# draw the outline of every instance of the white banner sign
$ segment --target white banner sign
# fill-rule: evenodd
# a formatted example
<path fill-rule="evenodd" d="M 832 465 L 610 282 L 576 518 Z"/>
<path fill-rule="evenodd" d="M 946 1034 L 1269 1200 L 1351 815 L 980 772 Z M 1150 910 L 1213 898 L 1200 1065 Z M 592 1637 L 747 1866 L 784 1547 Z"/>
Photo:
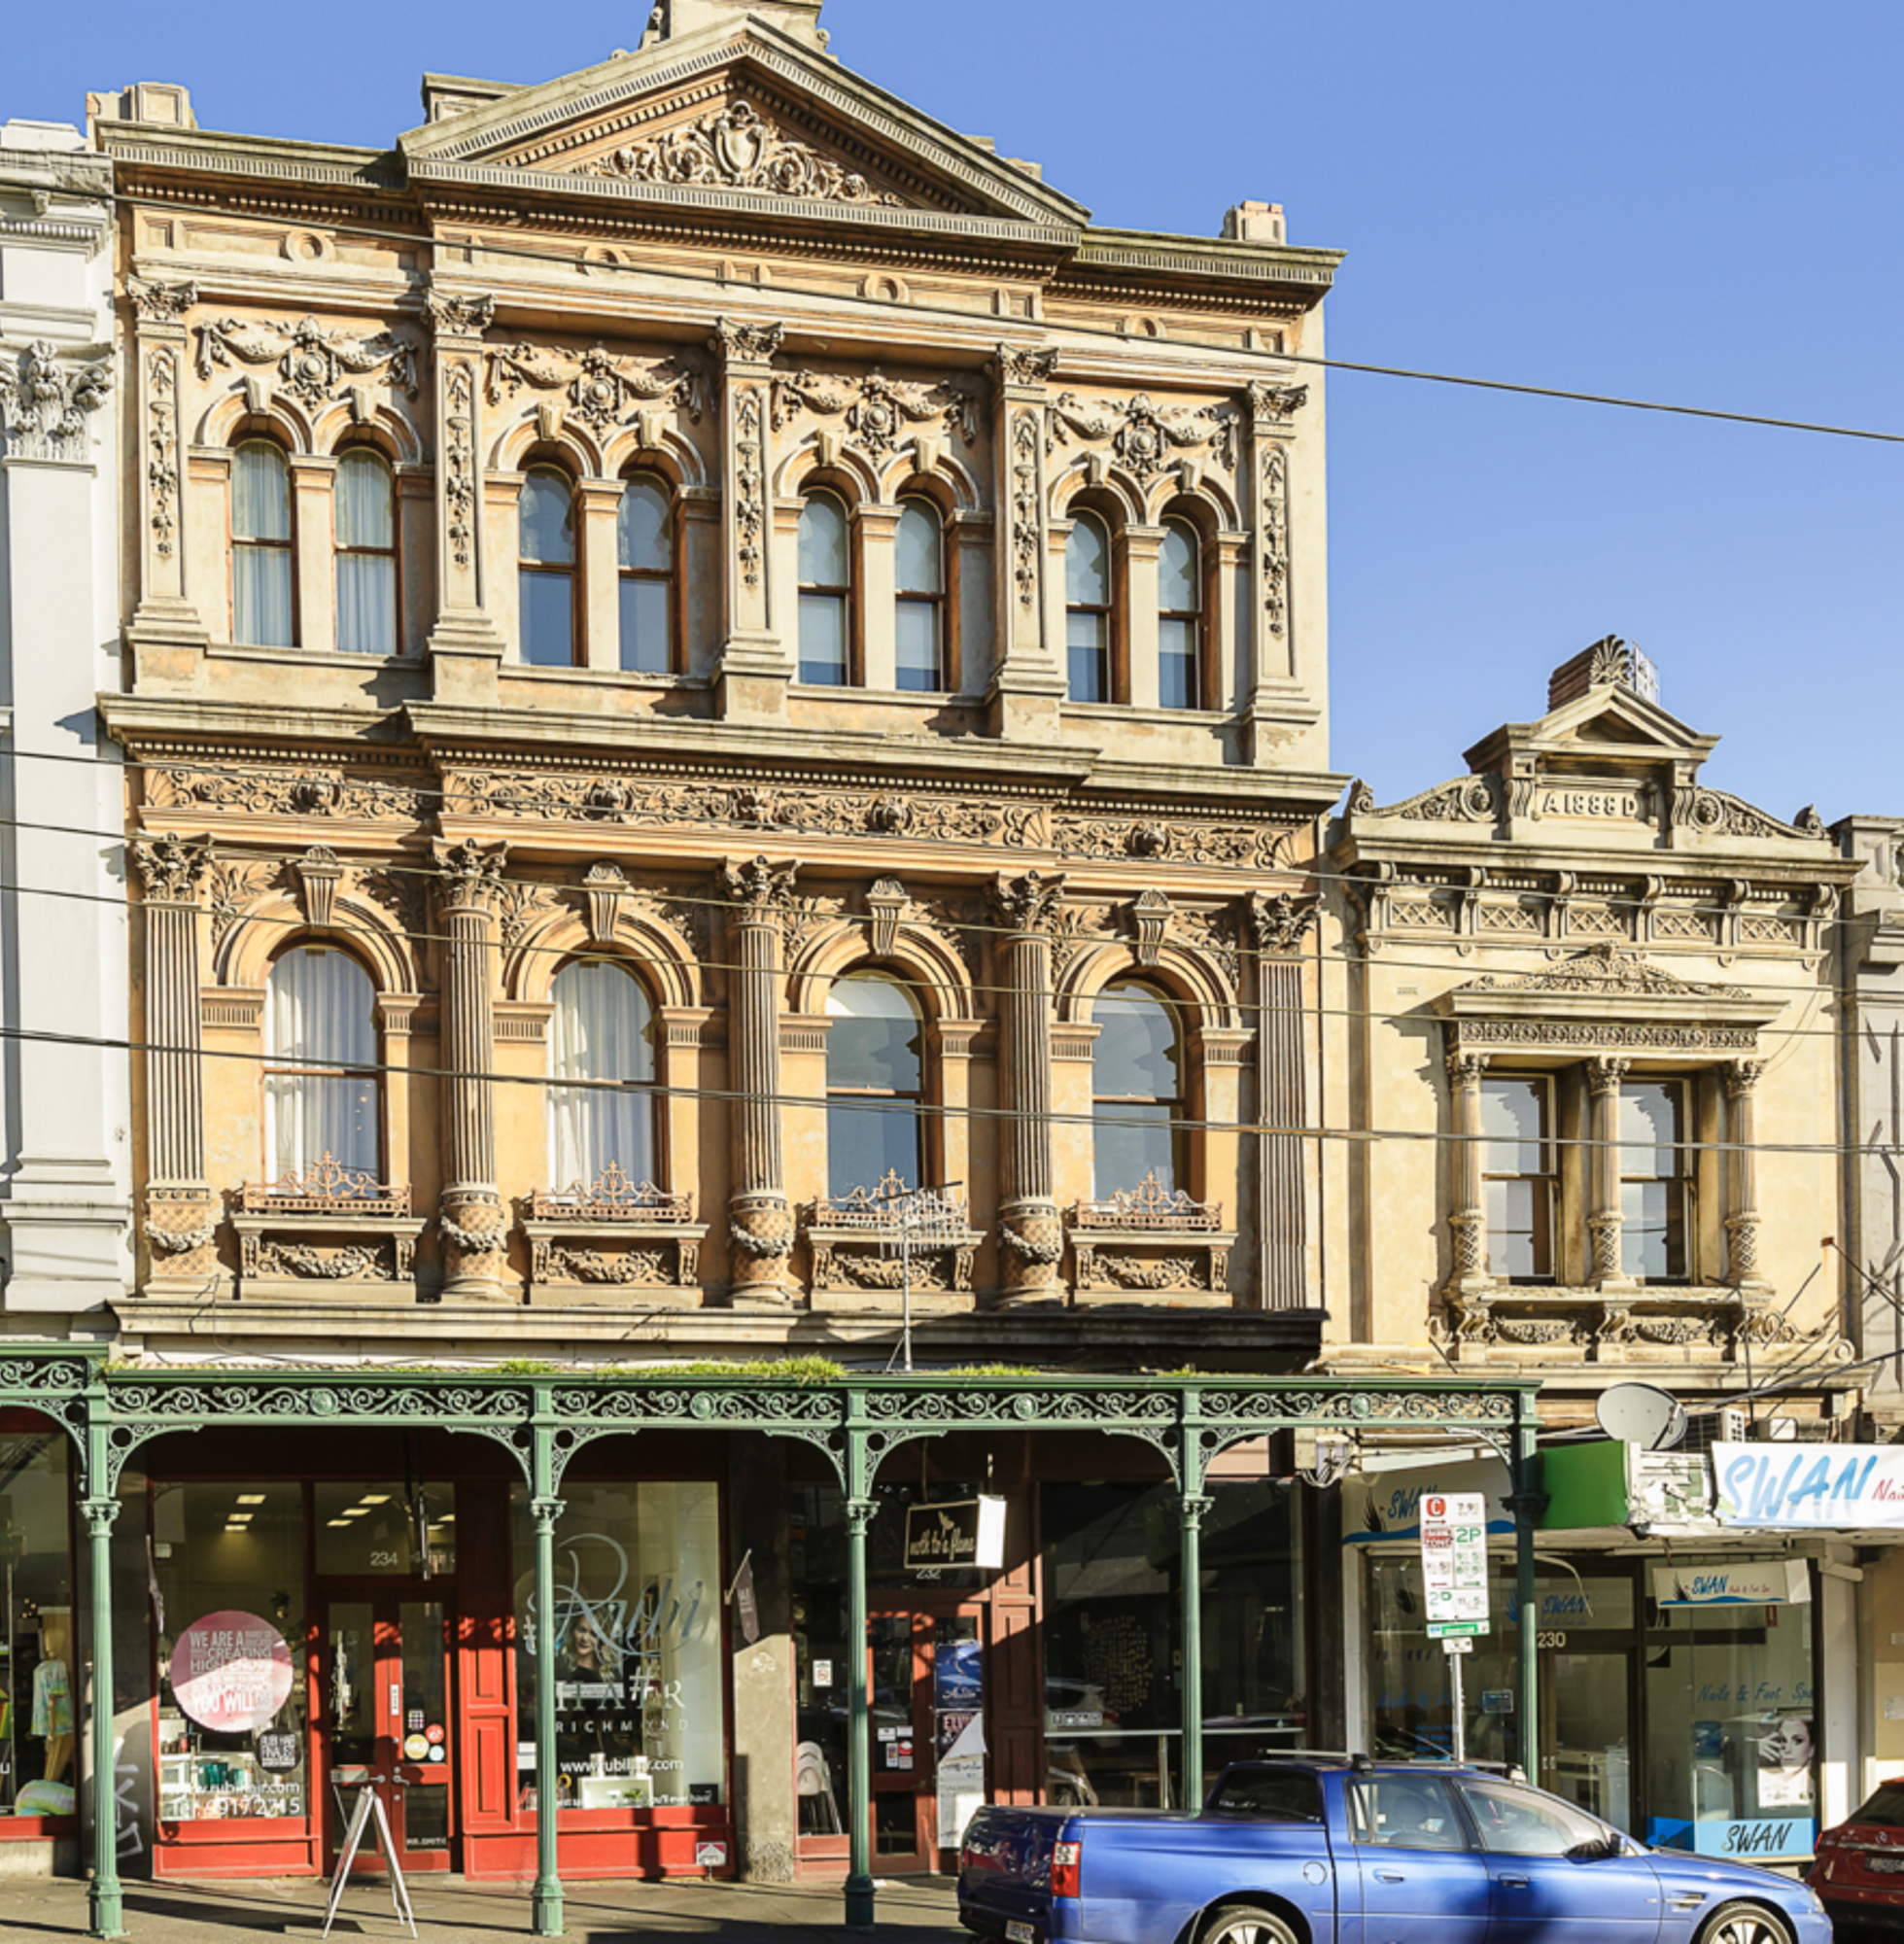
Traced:
<path fill-rule="evenodd" d="M 1809 1603 L 1811 1597 L 1809 1569 L 1803 1560 L 1777 1561 L 1697 1566 L 1659 1565 L 1653 1569 L 1654 1597 L 1657 1605 L 1674 1607 Z"/>
<path fill-rule="evenodd" d="M 1717 1520 L 1726 1527 L 1760 1529 L 1823 1529 L 1904 1528 L 1904 1446 L 1715 1443 L 1712 1449 Z"/>

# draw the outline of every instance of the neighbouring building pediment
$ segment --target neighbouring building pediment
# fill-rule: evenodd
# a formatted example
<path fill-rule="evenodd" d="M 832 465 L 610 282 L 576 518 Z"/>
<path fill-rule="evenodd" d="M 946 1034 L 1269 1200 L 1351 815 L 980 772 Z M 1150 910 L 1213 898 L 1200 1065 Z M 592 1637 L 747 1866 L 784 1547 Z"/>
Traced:
<path fill-rule="evenodd" d="M 884 220 L 987 218 L 1067 231 L 1083 226 L 1089 212 L 1046 187 L 1029 171 L 918 114 L 766 21 L 750 17 L 741 25 L 657 42 L 572 76 L 478 99 L 401 137 L 398 146 L 413 181 L 533 187 L 537 192 L 690 202 L 698 208 L 775 204 L 803 215 L 884 212 Z"/>

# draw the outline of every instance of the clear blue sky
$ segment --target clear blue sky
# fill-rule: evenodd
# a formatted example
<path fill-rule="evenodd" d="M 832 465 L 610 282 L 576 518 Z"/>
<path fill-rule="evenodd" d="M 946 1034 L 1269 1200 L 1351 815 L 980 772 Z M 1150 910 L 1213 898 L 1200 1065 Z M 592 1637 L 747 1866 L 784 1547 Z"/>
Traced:
<path fill-rule="evenodd" d="M 843 61 L 942 120 L 1032 158 L 1106 224 L 1214 234 L 1227 204 L 1248 196 L 1285 203 L 1293 240 L 1349 252 L 1329 311 L 1335 356 L 1904 433 L 1903 7 L 1868 0 L 1797 9 L 1750 0 L 1285 5 L 1256 0 L 828 0 L 824 19 Z M 1550 667 L 1609 631 L 1636 640 L 1660 665 L 1665 706 L 1722 744 L 1706 776 L 1778 813 L 1904 812 L 1901 729 L 1904 447 L 1681 420 L 1337 372 L 1331 377 L 1333 761 L 1390 800 L 1461 772 L 1460 750 L 1497 722 L 1539 714 Z M 87 6 L 16 7 L 0 72 L 0 115 L 78 120 L 85 90 L 156 78 L 189 84 L 202 126 L 381 145 L 418 121 L 416 82 L 425 69 L 532 82 L 578 68 L 639 40 L 646 0 L 617 6 L 375 5 L 340 0 L 317 11 L 98 0 Z"/>

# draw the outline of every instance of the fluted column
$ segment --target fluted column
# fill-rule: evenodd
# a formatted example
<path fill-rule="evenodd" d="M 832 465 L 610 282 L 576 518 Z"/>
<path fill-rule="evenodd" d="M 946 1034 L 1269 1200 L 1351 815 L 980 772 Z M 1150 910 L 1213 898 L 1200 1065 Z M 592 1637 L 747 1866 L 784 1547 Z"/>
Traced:
<path fill-rule="evenodd" d="M 719 362 L 723 446 L 723 642 L 717 670 L 717 707 L 722 716 L 737 719 L 781 719 L 786 712 L 786 693 L 795 666 L 792 647 L 776 633 L 796 625 L 787 604 L 774 599 L 769 435 L 772 419 L 773 360 L 784 335 L 783 325 L 721 318 L 710 345 Z"/>
<path fill-rule="evenodd" d="M 1048 637 L 1045 571 L 1048 549 L 1044 477 L 1048 389 L 1057 362 L 1058 352 L 1001 344 L 989 368 L 996 384 L 993 420 L 996 586 L 995 664 L 987 696 L 992 733 L 1010 739 L 1049 741 L 1056 736 L 1066 683 L 1060 653 Z"/>
<path fill-rule="evenodd" d="M 1483 1201 L 1484 1156 L 1481 1139 L 1480 1087 L 1489 1062 L 1489 1055 L 1456 1047 L 1446 1056 L 1452 1105 L 1454 1196 L 1450 1220 L 1454 1263 L 1452 1284 L 1455 1289 L 1472 1288 L 1487 1282 L 1485 1207 Z"/>
<path fill-rule="evenodd" d="M 1064 880 L 1033 871 L 1015 879 L 999 873 L 993 887 L 993 905 L 1007 931 L 1000 950 L 1003 975 L 1001 1094 L 1007 1117 L 1000 1153 L 1000 1299 L 1004 1303 L 1058 1296 L 1064 1233 L 1056 1204 L 1052 1128 L 1052 937 L 1060 910 Z"/>
<path fill-rule="evenodd" d="M 1758 1260 L 1759 1215 L 1756 1177 L 1756 1090 L 1764 1069 L 1762 1060 L 1740 1060 L 1729 1063 L 1724 1078 L 1730 1112 L 1730 1183 L 1725 1225 L 1729 1280 L 1738 1287 L 1764 1287 Z"/>
<path fill-rule="evenodd" d="M 201 1279 L 215 1270 L 216 1211 L 206 1178 L 200 995 L 200 887 L 210 854 L 205 844 L 170 836 L 130 844 L 127 856 L 141 888 L 146 999 L 147 1205 L 143 1235 L 148 1246 L 150 1277 Z"/>
<path fill-rule="evenodd" d="M 1593 1176 L 1592 1207 L 1588 1220 L 1591 1247 L 1590 1280 L 1596 1285 L 1624 1281 L 1621 1260 L 1622 1226 L 1618 1144 L 1618 1104 L 1621 1084 L 1632 1062 L 1616 1058 L 1597 1058 L 1587 1064 L 1591 1103 L 1591 1161 Z"/>
<path fill-rule="evenodd" d="M 499 1298 L 506 1248 L 506 1219 L 497 1185 L 494 1111 L 494 912 L 501 893 L 506 846 L 483 847 L 473 839 L 436 846 L 444 940 L 442 1124 L 444 1183 L 439 1215 L 447 1300 L 479 1301 Z"/>
<path fill-rule="evenodd" d="M 1289 1131 L 1264 1132 L 1257 1137 L 1258 1306 L 1279 1311 L 1305 1306 L 1306 1198 L 1303 1138 L 1294 1130 L 1305 1125 L 1307 1108 L 1301 946 L 1319 912 L 1316 901 L 1257 894 L 1251 899 L 1250 920 L 1257 960 L 1256 1094 L 1258 1119 L 1264 1128 Z"/>
<path fill-rule="evenodd" d="M 729 904 L 729 931 L 733 946 L 729 1015 L 731 1181 L 729 1208 L 730 1280 L 733 1301 L 785 1302 L 794 1295 L 789 1267 L 795 1230 L 785 1192 L 781 1135 L 779 1017 L 782 981 L 782 921 L 792 900 L 796 865 L 776 866 L 761 858 L 727 862 L 719 882 Z"/>
<path fill-rule="evenodd" d="M 437 441 L 435 617 L 428 642 L 435 700 L 493 703 L 502 648 L 502 634 L 495 624 L 485 528 L 483 386 L 484 334 L 494 320 L 494 297 L 432 290 L 426 300 L 434 331 L 434 407 Z"/>

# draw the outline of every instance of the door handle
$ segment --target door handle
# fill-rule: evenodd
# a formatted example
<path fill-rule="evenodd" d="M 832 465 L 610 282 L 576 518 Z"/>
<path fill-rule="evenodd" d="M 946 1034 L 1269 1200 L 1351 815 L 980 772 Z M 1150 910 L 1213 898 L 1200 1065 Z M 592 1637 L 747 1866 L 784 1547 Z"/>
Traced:
<path fill-rule="evenodd" d="M 1502 1874 L 1497 1877 L 1498 1884 L 1503 1888 L 1525 1889 L 1529 1888 L 1529 1879 L 1523 1875 L 1513 1874 Z"/>
<path fill-rule="evenodd" d="M 1385 1883 L 1400 1883 L 1404 1881 L 1404 1873 L 1399 1870 L 1377 1868 L 1373 1873 L 1377 1881 Z"/>

